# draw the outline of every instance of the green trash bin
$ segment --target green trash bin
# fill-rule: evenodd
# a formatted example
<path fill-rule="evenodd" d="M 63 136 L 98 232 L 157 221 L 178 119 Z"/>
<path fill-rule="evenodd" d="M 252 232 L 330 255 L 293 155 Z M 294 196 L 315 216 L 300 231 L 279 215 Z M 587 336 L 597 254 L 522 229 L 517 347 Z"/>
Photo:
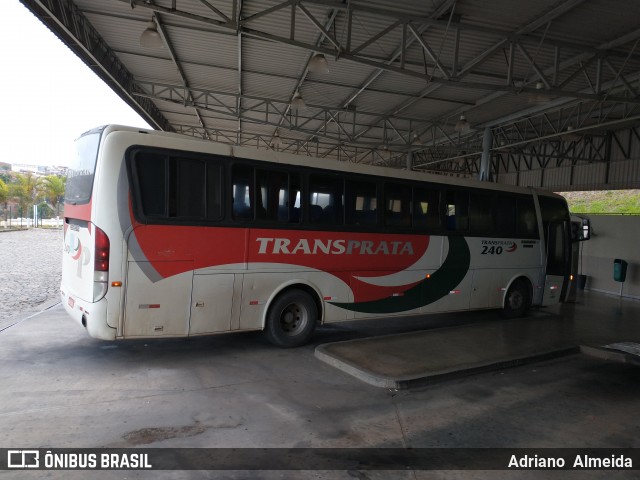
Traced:
<path fill-rule="evenodd" d="M 627 262 L 621 259 L 614 259 L 614 268 L 613 275 L 614 281 L 621 282 L 625 282 L 626 278 Z"/>

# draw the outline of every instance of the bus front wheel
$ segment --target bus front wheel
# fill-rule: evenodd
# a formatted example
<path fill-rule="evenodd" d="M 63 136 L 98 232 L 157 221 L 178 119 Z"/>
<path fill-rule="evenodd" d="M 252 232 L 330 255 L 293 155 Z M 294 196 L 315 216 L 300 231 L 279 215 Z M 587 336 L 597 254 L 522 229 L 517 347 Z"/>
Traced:
<path fill-rule="evenodd" d="M 316 304 L 311 296 L 304 291 L 295 289 L 284 292 L 275 299 L 270 308 L 268 313 L 265 331 L 268 340 L 276 346 L 287 348 L 301 346 L 308 342 L 314 331 L 318 317 L 318 312 Z"/>
<path fill-rule="evenodd" d="M 529 308 L 531 301 L 530 289 L 526 281 L 518 279 L 511 285 L 507 292 L 502 313 L 505 318 L 515 318 L 523 316 L 526 310 Z"/>

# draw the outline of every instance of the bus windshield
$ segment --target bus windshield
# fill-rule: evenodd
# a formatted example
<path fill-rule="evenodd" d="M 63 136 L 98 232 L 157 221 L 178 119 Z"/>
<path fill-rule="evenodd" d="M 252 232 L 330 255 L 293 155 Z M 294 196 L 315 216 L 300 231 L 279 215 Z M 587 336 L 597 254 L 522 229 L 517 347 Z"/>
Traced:
<path fill-rule="evenodd" d="M 97 156 L 101 133 L 101 130 L 97 131 L 94 130 L 78 138 L 75 143 L 76 153 L 68 170 L 65 195 L 65 201 L 72 204 L 83 204 L 88 202 L 91 196 Z"/>

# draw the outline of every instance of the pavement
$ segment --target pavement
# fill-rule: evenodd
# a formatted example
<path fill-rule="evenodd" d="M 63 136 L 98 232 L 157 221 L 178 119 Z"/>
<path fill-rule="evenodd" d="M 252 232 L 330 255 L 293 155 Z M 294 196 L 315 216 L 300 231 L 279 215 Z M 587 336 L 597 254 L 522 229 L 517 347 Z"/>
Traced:
<path fill-rule="evenodd" d="M 105 342 L 89 338 L 83 328 L 68 318 L 59 304 L 39 314 L 28 316 L 0 332 L 0 445 L 9 448 L 162 448 L 177 447 L 296 448 L 513 448 L 517 447 L 556 448 L 640 448 L 640 371 L 637 366 L 576 354 L 403 389 L 374 387 L 315 358 L 315 348 L 331 343 L 419 332 L 474 331 L 469 325 L 495 327 L 499 314 L 493 311 L 345 323 L 319 328 L 309 346 L 285 350 L 270 346 L 259 332 L 227 334 L 187 339 L 133 340 Z M 640 302 L 582 292 L 577 303 L 536 311 L 511 326 L 511 340 L 534 335 L 542 328 L 561 334 L 573 344 L 597 346 L 613 342 L 640 341 Z M 130 478 L 387 479 L 420 479 L 603 478 L 603 471 L 383 471 L 350 470 L 267 471 L 208 471 L 0 472 L 1 478 Z M 607 479 L 637 478 L 637 471 L 609 471 Z M 452 358 L 468 351 L 458 341 L 439 351 L 449 351 Z"/>
<path fill-rule="evenodd" d="M 53 229 L 32 228 L 27 230 L 16 230 L 10 231 L 0 228 L 0 330 L 5 327 L 58 301 L 61 275 L 63 232 L 61 228 Z"/>

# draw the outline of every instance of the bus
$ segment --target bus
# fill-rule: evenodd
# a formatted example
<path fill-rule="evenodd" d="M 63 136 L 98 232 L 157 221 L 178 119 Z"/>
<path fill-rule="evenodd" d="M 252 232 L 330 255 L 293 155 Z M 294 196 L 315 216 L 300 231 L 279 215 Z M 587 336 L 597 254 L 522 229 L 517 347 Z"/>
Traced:
<path fill-rule="evenodd" d="M 317 324 L 364 319 L 412 316 L 431 313 L 500 308 L 507 318 L 519 317 L 531 306 L 553 305 L 566 299 L 571 275 L 571 226 L 566 200 L 549 192 L 431 174 L 343 162 L 216 143 L 177 134 L 110 125 L 86 132 L 76 140 L 76 155 L 68 172 L 65 197 L 61 300 L 66 310 L 91 336 L 105 340 L 159 337 L 182 337 L 237 331 L 263 330 L 272 344 L 291 348 L 308 342 Z"/>

